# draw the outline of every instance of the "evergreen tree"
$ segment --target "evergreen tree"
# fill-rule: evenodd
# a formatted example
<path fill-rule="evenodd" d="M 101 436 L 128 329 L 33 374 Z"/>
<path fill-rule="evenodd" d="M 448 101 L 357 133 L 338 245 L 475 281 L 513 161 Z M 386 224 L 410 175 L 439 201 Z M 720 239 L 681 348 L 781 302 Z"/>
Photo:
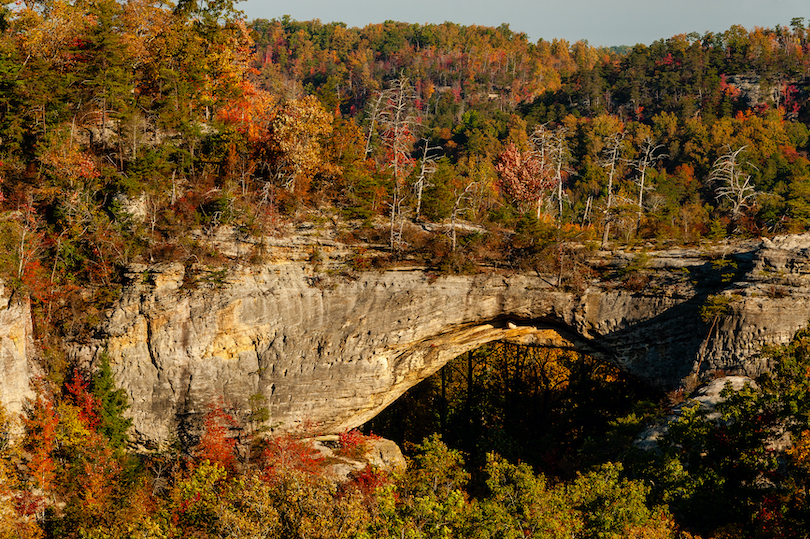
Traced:
<path fill-rule="evenodd" d="M 83 61 L 76 67 L 80 76 L 83 100 L 89 108 L 89 112 L 97 114 L 99 119 L 100 137 L 99 143 L 103 146 L 108 144 L 111 133 L 107 132 L 113 122 L 120 120 L 131 100 L 132 84 L 132 75 L 126 66 L 132 63 L 123 42 L 120 29 L 122 8 L 115 0 L 103 0 L 88 6 L 88 13 L 96 23 L 89 27 L 75 54 Z M 120 162 L 123 158 L 119 149 L 119 166 L 124 166 Z M 120 141 L 120 132 L 116 138 Z"/>
<path fill-rule="evenodd" d="M 98 403 L 99 409 L 98 413 L 99 419 L 98 432 L 105 436 L 113 447 L 117 449 L 123 449 L 128 439 L 127 431 L 132 424 L 132 419 L 124 417 L 124 412 L 129 408 L 126 393 L 122 388 L 116 388 L 108 356 L 105 352 L 101 358 L 100 365 L 93 379 L 92 392 Z"/>

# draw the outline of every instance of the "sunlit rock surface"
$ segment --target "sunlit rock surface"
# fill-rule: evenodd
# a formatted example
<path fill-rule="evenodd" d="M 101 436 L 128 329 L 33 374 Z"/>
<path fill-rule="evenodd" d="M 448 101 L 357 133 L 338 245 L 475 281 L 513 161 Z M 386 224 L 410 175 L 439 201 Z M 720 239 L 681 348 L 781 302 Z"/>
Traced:
<path fill-rule="evenodd" d="M 635 440 L 635 446 L 645 450 L 653 450 L 657 448 L 660 441 L 668 432 L 670 423 L 678 420 L 682 417 L 684 409 L 691 409 L 697 406 L 701 412 L 705 413 L 707 419 L 717 422 L 722 421 L 722 416 L 716 409 L 719 403 L 726 401 L 722 394 L 727 387 L 738 393 L 747 384 L 756 389 L 756 382 L 747 376 L 723 376 L 708 382 L 699 388 L 691 395 L 685 396 L 684 401 L 672 407 L 672 412 L 659 421 L 647 426 Z"/>
<path fill-rule="evenodd" d="M 804 235 L 687 249 L 640 253 L 596 253 L 584 269 L 579 289 L 553 275 L 488 272 L 475 275 L 438 275 L 417 267 L 361 272 L 349 269 L 355 248 L 314 236 L 265 239 L 264 258 L 259 264 L 238 263 L 248 249 L 225 230 L 208 239 L 213 247 L 235 260 L 227 269 L 175 264 L 130 267 L 121 299 L 99 329 L 97 342 L 71 346 L 73 356 L 90 366 L 107 350 L 118 382 L 130 397 L 135 439 L 146 447 L 195 432 L 210 403 L 225 402 L 247 414 L 250 395 L 264 395 L 271 418 L 268 424 L 280 432 L 335 433 L 360 425 L 457 355 L 497 339 L 529 345 L 573 348 L 613 363 L 637 377 L 665 389 L 677 388 L 686 376 L 720 371 L 754 376 L 770 366 L 757 354 L 763 344 L 783 344 L 810 319 L 810 237 Z M 33 375 L 30 313 L 26 304 L 5 294 L 0 306 L 2 403 L 14 412 L 20 410 Z M 704 322 L 698 312 L 712 294 L 729 297 L 728 311 Z"/>
<path fill-rule="evenodd" d="M 346 482 L 356 477 L 369 467 L 373 470 L 377 470 L 395 474 L 404 472 L 407 466 L 406 460 L 400 449 L 395 442 L 381 438 L 369 438 L 364 441 L 365 451 L 356 451 L 357 455 L 347 456 L 340 451 L 339 437 L 334 434 L 301 440 L 301 444 L 308 446 L 321 461 L 326 474 L 338 483 Z"/>
<path fill-rule="evenodd" d="M 30 306 L 27 300 L 5 288 L 0 281 L 0 401 L 10 417 L 16 417 L 22 412 L 26 401 L 34 396 L 31 382 L 39 372 L 35 362 L 34 344 L 32 337 L 32 326 Z M 15 428 L 20 429 L 19 423 Z"/>

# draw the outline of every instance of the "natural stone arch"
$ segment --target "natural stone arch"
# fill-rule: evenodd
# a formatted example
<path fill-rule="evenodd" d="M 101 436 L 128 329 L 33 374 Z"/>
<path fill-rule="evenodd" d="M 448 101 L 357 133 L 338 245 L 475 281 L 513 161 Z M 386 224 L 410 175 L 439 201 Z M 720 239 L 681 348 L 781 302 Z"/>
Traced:
<path fill-rule="evenodd" d="M 465 327 L 429 338 L 396 357 L 396 362 L 405 367 L 402 371 L 402 375 L 387 392 L 373 396 L 374 406 L 352 416 L 334 428 L 339 431 L 349 430 L 365 423 L 377 415 L 412 387 L 436 373 L 454 358 L 493 342 L 505 342 L 519 345 L 572 350 L 606 360 L 610 352 L 596 348 L 590 343 L 566 331 L 547 324 L 539 324 L 533 325 L 504 320 L 495 320 L 491 322 Z"/>
<path fill-rule="evenodd" d="M 360 424 L 407 389 L 462 352 L 495 340 L 534 341 L 535 345 L 571 346 L 616 365 L 625 371 L 662 388 L 676 388 L 686 375 L 718 369 L 754 374 L 767 367 L 756 357 L 761 344 L 786 342 L 810 317 L 808 257 L 809 237 L 793 237 L 780 242 L 756 241 L 731 250 L 680 250 L 652 253 L 644 270 L 647 287 L 626 287 L 615 272 L 634 258 L 632 254 L 605 254 L 590 261 L 595 277 L 583 290 L 561 290 L 553 276 L 521 273 L 435 276 L 421 268 L 355 273 L 343 271 L 348 251 L 337 245 L 323 246 L 319 267 L 289 256 L 296 251 L 284 246 L 276 260 L 261 266 L 232 268 L 224 275 L 197 266 L 194 276 L 183 265 L 132 266 L 125 291 L 102 329 L 102 338 L 94 345 L 75 349 L 75 356 L 91 361 L 103 348 L 109 352 L 117 380 L 130 396 L 136 439 L 145 442 L 164 442 L 175 431 L 192 425 L 218 397 L 243 404 L 256 392 L 268 398 L 272 423 L 285 431 L 304 427 L 334 433 Z M 732 297 L 730 313 L 717 322 L 717 331 L 709 336 L 709 325 L 700 319 L 699 308 L 711 293 Z M 712 261 L 722 256 L 734 261 L 738 268 L 728 280 Z"/>

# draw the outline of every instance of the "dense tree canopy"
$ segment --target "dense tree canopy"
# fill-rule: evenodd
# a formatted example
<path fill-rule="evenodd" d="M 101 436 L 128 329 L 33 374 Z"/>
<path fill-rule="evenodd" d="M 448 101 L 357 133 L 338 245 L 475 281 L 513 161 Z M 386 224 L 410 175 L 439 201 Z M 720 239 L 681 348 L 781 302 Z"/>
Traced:
<path fill-rule="evenodd" d="M 724 412 L 736 422 L 719 428 L 696 412 L 684 416 L 656 457 L 625 462 L 625 467 L 602 460 L 580 473 L 549 465 L 532 470 L 503 440 L 525 439 L 532 420 L 544 418 L 566 443 L 542 440 L 532 458 L 537 465 L 554 444 L 585 452 L 594 438 L 613 432 L 602 422 L 597 434 L 583 433 L 598 421 L 572 401 L 568 388 L 589 386 L 589 396 L 609 401 L 604 390 L 617 380 L 588 361 L 499 350 L 502 362 L 485 376 L 473 368 L 446 388 L 439 430 L 461 443 L 473 475 L 461 469 L 463 455 L 432 436 L 416 446 L 413 470 L 398 480 L 369 469 L 340 488 L 323 477 L 316 457 L 296 440 L 258 436 L 273 419 L 253 410 L 251 427 L 223 403 L 214 403 L 196 446 L 165 448 L 146 456 L 128 453 L 125 396 L 115 388 L 108 364 L 97 364 L 94 374 L 70 364 L 60 343 L 90 338 L 105 309 L 116 300 L 127 264 L 175 260 L 191 267 L 234 263 L 199 240 L 228 226 L 242 237 L 284 233 L 288 224 L 305 218 L 347 223 L 342 240 L 378 246 L 374 260 L 359 248 L 346 272 L 409 261 L 429 266 L 435 272 L 532 270 L 555 276 L 557 286 L 578 289 L 593 277 L 582 262 L 600 238 L 605 249 L 621 243 L 697 242 L 704 239 L 805 231 L 810 226 L 810 45 L 803 18 L 784 26 L 676 36 L 618 51 L 558 40 L 532 42 L 507 26 L 411 25 L 389 21 L 362 28 L 285 18 L 245 22 L 233 0 L 26 0 L 0 10 L 0 276 L 11 290 L 31 299 L 44 377 L 19 427 L 26 435 L 12 444 L 13 418 L 0 417 L 0 536 L 676 537 L 672 516 L 693 533 L 773 537 L 806 528 L 807 428 L 801 391 L 805 371 L 804 333 L 791 348 L 773 352 L 783 366 L 756 387 L 731 396 Z M 472 395 L 478 387 L 496 387 L 496 398 L 478 404 L 490 428 L 504 436 L 487 447 L 471 428 Z M 763 441 L 787 421 L 795 442 L 785 461 L 774 460 Z M 722 500 L 716 512 L 699 521 L 689 516 L 705 499 Z M 258 249 L 239 252 L 239 264 L 262 260 Z M 613 418 L 615 430 L 641 420 Z M 515 419 L 507 429 L 494 420 L 503 415 Z"/>

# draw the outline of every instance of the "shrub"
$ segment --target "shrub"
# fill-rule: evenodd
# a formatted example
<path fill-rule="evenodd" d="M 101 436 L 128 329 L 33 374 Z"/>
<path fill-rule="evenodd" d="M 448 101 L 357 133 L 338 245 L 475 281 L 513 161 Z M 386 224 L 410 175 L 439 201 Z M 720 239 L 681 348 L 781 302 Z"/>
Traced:
<path fill-rule="evenodd" d="M 196 450 L 197 459 L 206 460 L 227 470 L 233 470 L 236 462 L 235 446 L 237 441 L 232 432 L 238 430 L 239 426 L 233 416 L 224 410 L 222 404 L 217 405 L 211 404 L 209 410 L 204 419 L 204 430 Z"/>
<path fill-rule="evenodd" d="M 262 455 L 262 468 L 264 478 L 272 482 L 281 480 L 290 473 L 303 473 L 315 477 L 323 476 L 324 457 L 309 444 L 289 433 L 286 433 L 269 438 Z"/>
<path fill-rule="evenodd" d="M 359 460 L 363 458 L 370 449 L 370 441 L 378 437 L 372 435 L 366 436 L 357 429 L 352 430 L 345 432 L 339 434 L 339 446 L 338 454 L 352 459 Z"/>

